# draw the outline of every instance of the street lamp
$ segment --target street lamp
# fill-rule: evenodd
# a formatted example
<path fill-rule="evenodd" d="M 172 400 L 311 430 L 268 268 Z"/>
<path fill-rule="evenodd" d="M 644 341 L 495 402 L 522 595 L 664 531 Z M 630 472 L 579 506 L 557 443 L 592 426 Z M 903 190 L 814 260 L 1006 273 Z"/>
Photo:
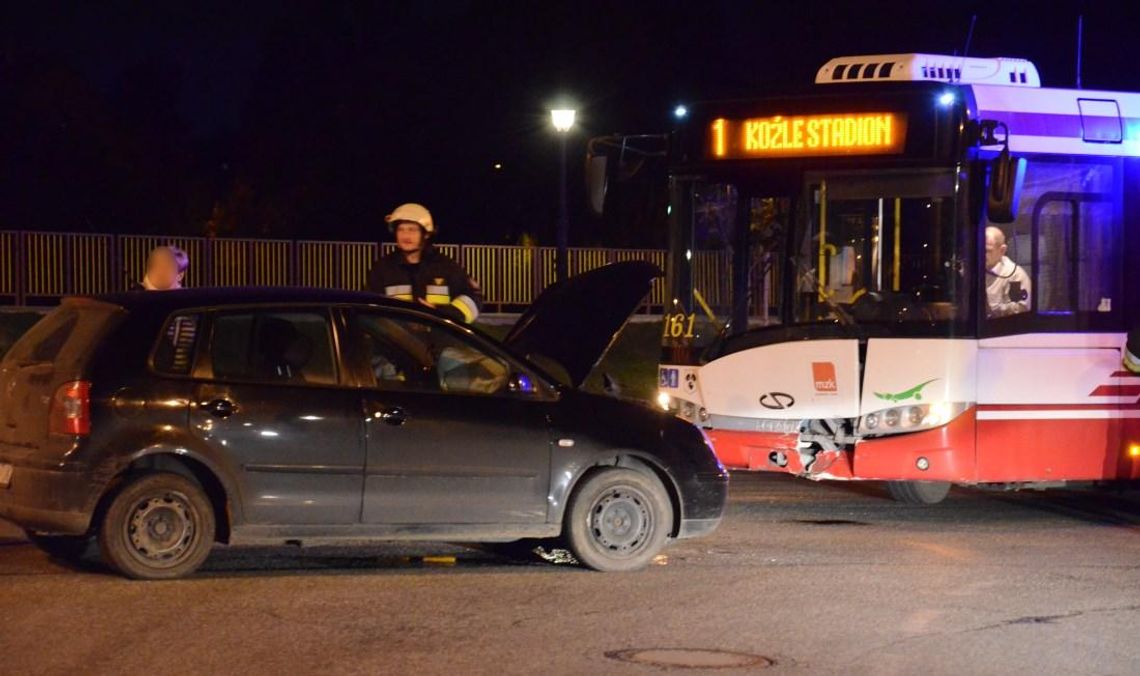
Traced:
<path fill-rule="evenodd" d="M 568 218 L 567 193 L 567 139 L 568 133 L 574 124 L 576 111 L 572 109 L 552 109 L 551 118 L 555 130 L 559 133 L 560 139 L 561 162 L 560 167 L 560 190 L 559 213 L 556 236 L 557 249 L 556 260 L 556 279 L 563 282 L 568 276 L 568 231 L 569 227 Z"/>
<path fill-rule="evenodd" d="M 558 132 L 568 132 L 573 126 L 575 121 L 576 111 L 573 109 L 556 109 L 551 110 L 552 124 Z"/>

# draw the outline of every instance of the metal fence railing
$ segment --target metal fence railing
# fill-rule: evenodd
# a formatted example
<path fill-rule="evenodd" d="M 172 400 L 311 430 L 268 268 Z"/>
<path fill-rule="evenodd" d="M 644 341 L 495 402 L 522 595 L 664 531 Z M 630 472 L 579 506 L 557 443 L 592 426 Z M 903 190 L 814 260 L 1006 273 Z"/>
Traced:
<path fill-rule="evenodd" d="M 65 233 L 0 231 L 0 305 L 39 305 L 52 303 L 64 295 L 105 293 L 127 289 L 142 279 L 148 254 L 155 246 L 174 244 L 187 252 L 191 262 L 184 281 L 189 287 L 263 285 L 358 289 L 363 287 L 375 258 L 394 250 L 391 243 L 301 241 Z M 463 264 L 481 286 L 486 304 L 493 310 L 512 311 L 526 306 L 555 279 L 556 250 L 551 247 L 439 244 L 439 250 Z M 731 261 L 724 252 L 694 252 L 694 283 L 711 306 L 726 304 L 731 292 Z M 647 260 L 665 268 L 666 251 L 655 249 L 621 249 L 571 248 L 568 259 L 568 270 L 573 275 L 616 261 Z M 658 313 L 667 302 L 665 280 L 658 280 L 642 311 Z"/>
<path fill-rule="evenodd" d="M 18 294 L 17 287 L 17 233 L 11 232 L 0 232 L 0 297 L 14 297 Z"/>

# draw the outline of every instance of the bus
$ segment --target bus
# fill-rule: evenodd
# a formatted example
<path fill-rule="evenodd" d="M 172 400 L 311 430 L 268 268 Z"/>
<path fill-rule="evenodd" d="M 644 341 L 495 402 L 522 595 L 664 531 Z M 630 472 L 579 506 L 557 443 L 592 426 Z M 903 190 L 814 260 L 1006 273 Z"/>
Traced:
<path fill-rule="evenodd" d="M 1043 87 L 1036 67 L 1026 59 L 887 54 L 834 58 L 819 69 L 813 85 L 801 93 L 692 105 L 669 141 L 668 304 L 663 324 L 658 404 L 705 428 L 722 463 L 730 468 L 784 472 L 815 480 L 884 480 L 895 500 L 921 504 L 941 502 L 953 485 L 996 485 L 1009 489 L 1140 478 L 1140 342 L 1135 331 L 1140 324 L 1140 94 Z"/>

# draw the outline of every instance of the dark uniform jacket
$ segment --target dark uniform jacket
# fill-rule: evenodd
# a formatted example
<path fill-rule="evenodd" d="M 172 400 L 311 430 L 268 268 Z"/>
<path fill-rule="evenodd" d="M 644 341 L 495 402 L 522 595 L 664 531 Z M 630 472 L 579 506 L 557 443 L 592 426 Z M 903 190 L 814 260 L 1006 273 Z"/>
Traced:
<path fill-rule="evenodd" d="M 475 321 L 481 308 L 482 300 L 478 286 L 460 265 L 429 245 L 422 253 L 420 263 L 408 264 L 400 252 L 396 251 L 377 260 L 369 273 L 368 290 L 391 297 L 411 301 L 425 300 L 444 314 L 458 321 L 470 323 Z"/>

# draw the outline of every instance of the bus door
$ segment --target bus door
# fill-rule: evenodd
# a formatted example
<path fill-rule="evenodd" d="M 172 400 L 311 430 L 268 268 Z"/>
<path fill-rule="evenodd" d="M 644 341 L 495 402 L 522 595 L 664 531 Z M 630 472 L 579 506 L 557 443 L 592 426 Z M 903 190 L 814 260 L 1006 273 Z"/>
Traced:
<path fill-rule="evenodd" d="M 731 182 L 687 181 L 675 185 L 673 201 L 677 207 L 671 215 L 669 284 L 674 304 L 671 312 L 666 314 L 663 334 L 665 361 L 674 363 L 694 362 L 699 353 L 691 353 L 691 348 L 704 349 L 723 331 L 737 332 L 776 321 L 780 311 L 784 243 L 792 218 L 793 196 L 754 192 Z"/>
<path fill-rule="evenodd" d="M 978 245 L 985 255 L 985 305 L 979 344 L 978 443 L 979 480 L 989 482 L 1130 478 L 1139 476 L 1136 462 L 1127 456 L 1125 426 L 1130 418 L 1140 414 L 1140 389 L 1121 367 L 1126 308 L 1123 282 L 1122 179 L 1119 159 L 1030 158 L 1015 222 L 1007 224 L 987 223 Z"/>
<path fill-rule="evenodd" d="M 697 370 L 705 349 L 724 333 L 737 333 L 778 321 L 782 308 L 783 287 L 781 278 L 786 260 L 784 244 L 793 218 L 794 195 L 726 181 L 674 179 L 671 201 L 670 232 L 669 287 L 674 304 L 665 314 L 662 330 L 662 354 L 659 371 L 659 401 L 692 419 L 702 403 Z"/>

